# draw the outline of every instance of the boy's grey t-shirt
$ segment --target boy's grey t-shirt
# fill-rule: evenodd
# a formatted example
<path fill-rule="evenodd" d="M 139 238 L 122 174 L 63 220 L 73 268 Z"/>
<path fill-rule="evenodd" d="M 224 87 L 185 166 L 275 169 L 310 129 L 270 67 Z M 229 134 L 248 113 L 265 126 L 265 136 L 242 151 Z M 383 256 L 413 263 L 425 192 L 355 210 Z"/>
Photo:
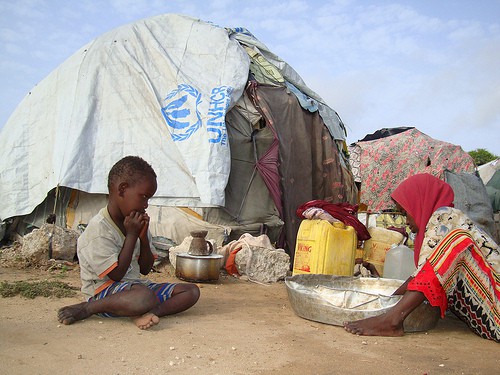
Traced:
<path fill-rule="evenodd" d="M 118 265 L 118 257 L 124 243 L 125 237 L 118 227 L 115 224 L 111 218 L 106 207 L 103 207 L 90 221 L 84 232 L 79 236 L 77 244 L 77 253 L 79 261 L 82 285 L 81 290 L 87 299 L 98 293 L 110 285 L 114 282 L 106 275 Z M 138 259 L 140 252 L 140 240 L 138 239 L 135 245 L 134 251 L 131 263 L 127 272 L 121 281 L 136 281 L 140 279 L 145 282 L 148 280 L 141 279 L 141 277 Z M 151 242 L 151 236 L 149 232 L 148 234 L 151 249 L 154 253 L 154 248 Z"/>

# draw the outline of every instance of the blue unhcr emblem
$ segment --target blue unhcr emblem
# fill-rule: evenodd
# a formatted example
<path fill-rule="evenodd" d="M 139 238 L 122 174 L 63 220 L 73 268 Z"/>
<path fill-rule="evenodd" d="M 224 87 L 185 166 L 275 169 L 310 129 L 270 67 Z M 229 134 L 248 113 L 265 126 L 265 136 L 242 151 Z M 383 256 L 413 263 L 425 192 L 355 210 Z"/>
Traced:
<path fill-rule="evenodd" d="M 169 93 L 164 100 L 166 104 L 161 110 L 167 124 L 172 130 L 171 136 L 173 141 L 183 141 L 187 139 L 201 127 L 202 123 L 201 116 L 199 112 L 198 107 L 202 100 L 201 97 L 202 97 L 201 93 L 192 86 L 187 84 L 180 84 L 178 88 Z M 191 108 L 195 108 L 195 113 L 191 112 Z"/>

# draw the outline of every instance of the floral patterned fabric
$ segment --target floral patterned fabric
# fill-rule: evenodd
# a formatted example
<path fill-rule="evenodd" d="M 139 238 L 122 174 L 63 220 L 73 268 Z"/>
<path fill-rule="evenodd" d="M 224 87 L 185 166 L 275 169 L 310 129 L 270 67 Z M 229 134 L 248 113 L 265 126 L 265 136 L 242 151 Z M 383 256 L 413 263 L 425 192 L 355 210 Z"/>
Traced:
<path fill-rule="evenodd" d="M 371 141 L 359 142 L 354 146 L 348 147 L 352 157 L 350 161 L 356 180 L 360 179 L 361 183 L 360 196 L 360 203 L 367 204 L 369 211 L 379 211 L 391 209 L 394 205 L 390 198 L 391 193 L 406 177 L 419 173 L 428 173 L 443 180 L 443 174 L 445 169 L 456 172 L 466 172 L 473 173 L 475 168 L 473 159 L 459 146 L 436 140 L 422 133 L 416 129 L 412 128 L 401 133 Z"/>

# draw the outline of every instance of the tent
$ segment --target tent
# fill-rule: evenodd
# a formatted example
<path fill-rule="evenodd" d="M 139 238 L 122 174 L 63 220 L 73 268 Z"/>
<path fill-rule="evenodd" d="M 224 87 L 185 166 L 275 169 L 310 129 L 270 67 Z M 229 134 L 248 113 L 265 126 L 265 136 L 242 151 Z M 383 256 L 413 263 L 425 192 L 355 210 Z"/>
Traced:
<path fill-rule="evenodd" d="M 431 138 L 414 127 L 404 127 L 402 128 L 382 129 L 349 146 L 350 160 L 355 180 L 360 185 L 359 196 L 359 202 L 367 205 L 368 209 L 374 212 L 393 209 L 395 205 L 391 201 L 390 194 L 399 183 L 409 176 L 419 173 L 429 173 L 444 180 L 444 171 L 474 173 L 475 165 L 472 157 L 459 146 Z"/>
<path fill-rule="evenodd" d="M 500 212 L 500 159 L 496 159 L 491 161 L 478 167 L 478 171 L 479 175 L 484 183 L 492 204 L 494 212 Z"/>
<path fill-rule="evenodd" d="M 500 169 L 500 159 L 498 158 L 496 159 L 491 161 L 487 163 L 481 165 L 477 167 L 477 170 L 480 177 L 486 186 L 496 172 Z"/>
<path fill-rule="evenodd" d="M 41 212 L 61 210 L 57 222 L 74 228 L 85 223 L 105 201 L 107 173 L 113 164 L 125 155 L 139 155 L 151 163 L 158 175 L 158 191 L 150 203 L 151 228 L 156 235 L 173 237 L 172 230 L 195 219 L 224 229 L 229 236 L 244 232 L 267 231 L 289 252 L 293 251 L 299 222 L 294 213 L 298 206 L 312 199 L 323 199 L 333 203 L 348 202 L 355 203 L 357 191 L 344 152 L 346 131 L 338 114 L 307 86 L 295 71 L 244 28 L 229 29 L 183 15 L 165 14 L 125 25 L 102 35 L 78 50 L 33 89 L 18 106 L 0 133 L 0 158 L 2 165 L 0 176 L 0 219 L 19 218 L 34 225 L 39 224 Z M 164 224 L 180 207 L 189 207 L 195 211 L 180 213 L 185 219 Z"/>
<path fill-rule="evenodd" d="M 500 170 L 497 170 L 492 176 L 490 180 L 487 182 L 486 187 L 494 212 L 500 212 Z"/>

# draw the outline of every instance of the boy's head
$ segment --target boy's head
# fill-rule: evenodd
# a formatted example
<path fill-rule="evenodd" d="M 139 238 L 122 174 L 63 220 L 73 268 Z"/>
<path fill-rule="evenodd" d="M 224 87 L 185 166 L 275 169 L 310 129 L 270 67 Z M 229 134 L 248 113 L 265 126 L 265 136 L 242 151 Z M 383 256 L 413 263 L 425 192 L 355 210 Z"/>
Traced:
<path fill-rule="evenodd" d="M 109 198 L 108 209 L 110 209 L 120 217 L 126 217 L 132 212 L 144 213 L 148 205 L 149 199 L 155 194 L 157 187 L 156 174 L 150 164 L 149 164 L 141 158 L 136 156 L 126 156 L 115 164 L 111 169 L 108 176 L 108 182 Z"/>
<path fill-rule="evenodd" d="M 146 178 L 152 178 L 156 179 L 157 176 L 152 167 L 152 166 L 140 157 L 136 156 L 126 156 L 113 165 L 108 175 L 108 191 L 111 193 L 113 186 L 118 186 L 121 182 L 126 182 L 129 186 L 133 186 L 137 182 Z"/>

